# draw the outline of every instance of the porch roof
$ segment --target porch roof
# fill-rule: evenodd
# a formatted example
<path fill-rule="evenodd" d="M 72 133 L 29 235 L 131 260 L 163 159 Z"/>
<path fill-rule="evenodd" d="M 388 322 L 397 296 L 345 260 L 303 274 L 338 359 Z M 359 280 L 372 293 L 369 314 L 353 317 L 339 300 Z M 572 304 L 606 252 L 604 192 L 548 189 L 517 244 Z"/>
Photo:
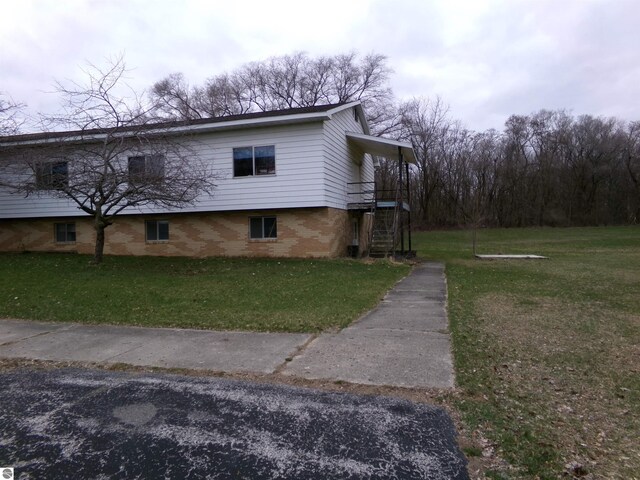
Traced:
<path fill-rule="evenodd" d="M 372 155 L 381 156 L 393 160 L 398 160 L 401 152 L 404 162 L 416 164 L 416 159 L 415 154 L 411 144 L 404 142 L 353 132 L 346 132 L 347 139 L 365 152 Z"/>

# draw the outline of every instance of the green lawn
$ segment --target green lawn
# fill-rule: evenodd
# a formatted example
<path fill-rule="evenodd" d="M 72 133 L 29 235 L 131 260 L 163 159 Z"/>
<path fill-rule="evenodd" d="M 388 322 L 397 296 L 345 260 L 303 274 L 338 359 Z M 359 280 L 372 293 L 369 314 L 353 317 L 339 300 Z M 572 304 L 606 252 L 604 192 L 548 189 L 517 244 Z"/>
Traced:
<path fill-rule="evenodd" d="M 637 478 L 640 470 L 640 274 L 640 227 L 612 227 L 602 228 L 480 230 L 478 237 L 478 253 L 530 253 L 548 255 L 550 260 L 479 261 L 471 257 L 471 233 L 462 231 L 420 233 L 414 236 L 414 244 L 422 258 L 446 261 L 450 318 L 459 391 L 450 397 L 467 427 L 484 437 L 512 467 L 487 472 L 488 478 L 573 478 L 564 474 L 567 464 L 576 477 L 586 474 L 596 478 Z M 64 254 L 1 254 L 0 259 L 0 317 L 99 323 L 268 331 L 317 332 L 345 326 L 375 304 L 394 283 L 409 272 L 409 267 L 385 261 L 315 260 L 201 259 L 136 257 L 108 257 L 100 267 L 90 266 L 90 257 Z"/>
<path fill-rule="evenodd" d="M 488 473 L 490 478 L 574 478 L 562 474 L 566 471 L 578 477 L 590 473 L 595 478 L 637 478 L 640 471 L 640 233 L 639 227 L 610 227 L 602 228 L 482 230 L 478 237 L 478 253 L 529 253 L 547 255 L 549 260 L 474 260 L 471 255 L 471 233 L 462 231 L 420 233 L 415 236 L 415 244 L 422 257 L 446 261 L 449 293 L 449 306 L 457 379 L 462 392 L 453 399 L 468 427 L 483 434 L 513 467 Z"/>
<path fill-rule="evenodd" d="M 152 326 L 236 330 L 303 332 L 317 332 L 346 326 L 361 314 L 375 305 L 392 285 L 409 272 L 409 266 L 383 261 L 369 262 L 349 260 L 205 259 L 137 257 L 107 257 L 100 267 L 90 265 L 90 257 L 71 254 L 0 254 L 0 316 L 25 319 Z"/>

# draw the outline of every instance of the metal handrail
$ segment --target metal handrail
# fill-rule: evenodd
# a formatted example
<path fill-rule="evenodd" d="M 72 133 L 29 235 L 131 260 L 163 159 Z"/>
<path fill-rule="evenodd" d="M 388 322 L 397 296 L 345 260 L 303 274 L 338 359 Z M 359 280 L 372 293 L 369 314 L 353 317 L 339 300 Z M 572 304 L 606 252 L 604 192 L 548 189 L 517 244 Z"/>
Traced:
<path fill-rule="evenodd" d="M 375 182 L 350 182 L 346 184 L 348 187 L 356 185 L 361 186 L 366 185 L 370 185 L 372 188 L 365 189 L 359 188 L 355 191 L 348 191 L 346 195 L 354 196 L 358 196 L 358 201 L 351 202 L 358 204 L 364 204 L 375 203 L 376 199 Z"/>

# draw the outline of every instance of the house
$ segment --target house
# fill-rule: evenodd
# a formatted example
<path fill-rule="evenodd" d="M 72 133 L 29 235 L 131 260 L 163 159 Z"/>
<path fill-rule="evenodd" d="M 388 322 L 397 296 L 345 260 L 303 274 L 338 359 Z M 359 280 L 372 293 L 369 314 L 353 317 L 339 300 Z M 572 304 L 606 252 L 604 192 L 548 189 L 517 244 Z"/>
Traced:
<path fill-rule="evenodd" d="M 189 133 L 202 159 L 213 164 L 218 175 L 213 193 L 200 196 L 194 204 L 180 208 L 135 207 L 124 210 L 105 231 L 105 255 L 205 256 L 329 257 L 368 252 L 377 208 L 394 207 L 395 215 L 377 215 L 385 218 L 387 234 L 392 230 L 391 250 L 396 247 L 397 231 L 403 236 L 402 212 L 408 210 L 401 191 L 386 205 L 377 202 L 374 180 L 374 162 L 377 155 L 397 160 L 401 175 L 406 162 L 416 161 L 410 145 L 370 135 L 361 103 L 353 102 L 189 121 L 167 127 L 168 135 Z M 45 194 L 23 196 L 0 188 L 0 251 L 42 251 L 92 253 L 96 242 L 92 219 L 69 200 Z M 53 136 L 77 140 L 82 132 L 58 132 L 0 138 L 0 147 L 26 148 L 46 141 Z M 73 165 L 49 162 L 40 173 L 46 182 L 64 175 Z M 130 173 L 149 166 L 152 156 L 128 157 Z M 93 131 L 91 139 L 100 138 L 101 131 Z"/>

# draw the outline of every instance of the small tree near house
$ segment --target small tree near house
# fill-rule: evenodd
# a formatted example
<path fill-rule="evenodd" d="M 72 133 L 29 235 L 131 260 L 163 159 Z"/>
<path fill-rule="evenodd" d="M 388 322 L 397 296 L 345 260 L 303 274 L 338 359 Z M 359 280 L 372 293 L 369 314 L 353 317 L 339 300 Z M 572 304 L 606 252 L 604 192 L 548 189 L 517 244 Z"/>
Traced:
<path fill-rule="evenodd" d="M 157 123 L 149 113 L 155 106 L 145 104 L 135 95 L 129 98 L 116 94 L 123 86 L 123 77 L 126 71 L 123 58 L 111 62 L 106 70 L 91 65 L 85 72 L 88 79 L 87 85 L 73 84 L 70 88 L 57 83 L 57 90 L 65 99 L 63 115 L 43 117 L 51 132 L 45 136 L 6 137 L 0 140 L 3 172 L 0 176 L 2 185 L 26 196 L 41 195 L 68 198 L 81 210 L 92 217 L 96 238 L 93 262 L 98 264 L 102 262 L 106 228 L 113 223 L 115 217 L 126 209 L 145 206 L 179 207 L 194 203 L 199 195 L 213 191 L 215 177 L 209 166 L 200 160 L 194 147 L 196 141 L 185 134 L 176 134 L 176 124 Z"/>

